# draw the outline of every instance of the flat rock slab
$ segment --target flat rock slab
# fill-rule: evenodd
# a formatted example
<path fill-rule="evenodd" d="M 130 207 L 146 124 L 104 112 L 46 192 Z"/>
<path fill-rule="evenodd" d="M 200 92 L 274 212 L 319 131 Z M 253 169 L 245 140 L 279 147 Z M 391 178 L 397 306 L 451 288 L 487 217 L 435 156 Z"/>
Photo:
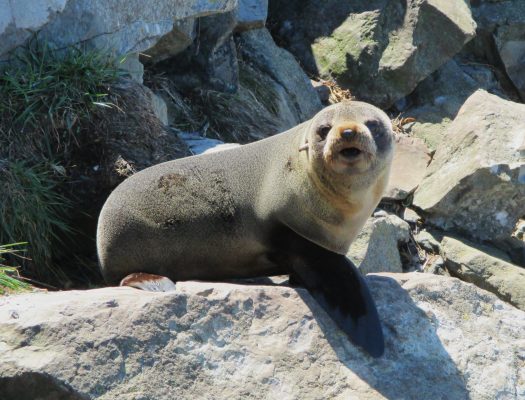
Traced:
<path fill-rule="evenodd" d="M 473 283 L 482 288 L 492 292 L 502 299 L 525 311 L 525 268 L 514 265 L 506 260 L 501 258 L 496 254 L 491 254 L 476 248 L 473 244 L 466 241 L 448 237 L 444 237 L 441 243 L 442 252 L 445 259 L 447 267 L 452 274 L 459 277 L 463 280 Z"/>
<path fill-rule="evenodd" d="M 0 299 L 0 392 L 3 400 L 46 399 L 316 399 L 516 399 L 525 397 L 525 313 L 503 302 L 492 294 L 453 278 L 414 273 L 410 274 L 387 274 L 367 277 L 383 323 L 386 340 L 386 352 L 382 358 L 372 359 L 351 344 L 305 290 L 279 286 L 255 286 L 218 283 L 181 282 L 173 293 L 151 293 L 129 288 L 108 288 L 92 290 L 19 295 Z"/>

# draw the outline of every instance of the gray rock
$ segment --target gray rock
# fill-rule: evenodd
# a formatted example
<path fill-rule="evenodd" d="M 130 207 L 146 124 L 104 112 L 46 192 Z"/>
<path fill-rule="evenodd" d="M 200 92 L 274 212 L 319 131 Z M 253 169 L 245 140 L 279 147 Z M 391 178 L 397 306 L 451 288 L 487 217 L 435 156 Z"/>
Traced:
<path fill-rule="evenodd" d="M 168 114 L 167 105 L 163 98 L 159 95 L 155 93 L 151 92 L 151 94 L 152 108 L 154 113 L 163 125 L 168 125 Z"/>
<path fill-rule="evenodd" d="M 221 140 L 208 138 L 201 136 L 196 133 L 187 133 L 183 132 L 178 135 L 187 145 L 193 154 L 196 155 L 204 153 L 208 153 L 220 151 L 239 146 L 239 144 L 233 143 L 225 143 Z"/>
<path fill-rule="evenodd" d="M 519 92 L 522 100 L 525 100 L 525 20 L 523 23 L 510 26 L 503 26 L 498 28 L 495 33 L 495 41 L 501 60 L 505 66 L 505 70 Z"/>
<path fill-rule="evenodd" d="M 189 47 L 163 63 L 161 67 L 170 72 L 170 78 L 180 90 L 210 89 L 222 92 L 235 93 L 238 88 L 239 75 L 236 50 L 232 35 L 237 22 L 235 11 L 211 15 L 198 19 L 198 35 Z"/>
<path fill-rule="evenodd" d="M 396 135 L 395 151 L 391 169 L 390 177 L 387 189 L 383 197 L 389 199 L 402 200 L 415 190 L 425 176 L 426 168 L 430 161 L 429 150 L 422 139 L 415 138 L 402 135 Z"/>
<path fill-rule="evenodd" d="M 328 103 L 330 99 L 331 91 L 329 87 L 321 81 L 319 81 L 311 80 L 312 85 L 316 91 L 318 95 L 320 100 L 323 104 L 327 104 Z"/>
<path fill-rule="evenodd" d="M 418 244 L 424 250 L 429 253 L 440 254 L 440 243 L 429 231 L 423 230 L 414 235 L 414 239 Z"/>
<path fill-rule="evenodd" d="M 82 291 L 31 294 L 0 298 L 0 390 L 3 400 L 76 398 L 89 399 L 241 399 L 441 399 L 517 399 L 525 397 L 525 313 L 501 301 L 491 294 L 456 279 L 418 273 L 369 276 L 368 281 L 383 323 L 386 340 L 386 354 L 378 359 L 371 359 L 354 347 L 304 290 L 277 286 L 249 286 L 215 283 L 179 282 L 174 293 L 140 292 L 131 288 L 110 288 Z"/>
<path fill-rule="evenodd" d="M 473 2 L 472 13 L 478 25 L 477 36 L 468 47 L 471 52 L 479 58 L 488 60 L 491 64 L 499 66 L 503 62 L 507 76 L 502 75 L 500 80 L 505 81 L 509 78 L 523 100 L 525 99 L 525 86 L 523 60 L 525 53 L 525 37 L 523 33 L 525 28 L 525 3 L 521 0 L 492 1 L 487 0 L 479 0 Z"/>
<path fill-rule="evenodd" d="M 191 17 L 174 21 L 172 30 L 161 37 L 156 44 L 143 52 L 144 56 L 142 58 L 143 62 L 149 64 L 155 64 L 174 56 L 180 53 L 189 47 L 193 42 L 197 35 L 196 26 L 196 18 Z"/>
<path fill-rule="evenodd" d="M 237 11 L 237 23 L 236 30 L 246 30 L 251 29 L 264 28 L 268 12 L 268 0 L 239 0 L 239 3 Z"/>
<path fill-rule="evenodd" d="M 97 190 L 101 190 L 100 187 L 114 188 L 121 180 L 135 172 L 155 164 L 189 155 L 189 151 L 185 144 L 175 135 L 171 133 L 159 119 L 153 107 L 153 101 L 157 96 L 148 88 L 133 81 L 121 81 L 119 85 L 111 90 L 120 97 L 120 108 L 101 108 L 98 112 L 96 121 L 103 121 L 102 132 L 106 132 L 104 147 L 100 159 L 100 174 L 94 179 L 87 182 L 96 186 Z M 99 193 L 94 191 L 86 191 L 86 193 Z M 91 198 L 90 204 L 94 203 Z"/>
<path fill-rule="evenodd" d="M 358 267 L 363 274 L 374 272 L 403 272 L 403 268 L 398 247 L 400 244 L 409 242 L 410 228 L 406 222 L 393 214 L 389 214 L 377 216 L 370 217 L 352 244 L 347 255 Z"/>
<path fill-rule="evenodd" d="M 520 172 L 523 166 L 518 149 L 525 136 L 525 105 L 507 101 L 483 91 L 477 91 L 464 104 L 454 122 L 450 125 L 427 170 L 426 176 L 415 193 L 413 203 L 425 213 L 427 221 L 446 230 L 454 230 L 459 231 L 471 238 L 481 241 L 491 241 L 507 247 L 514 255 L 515 260 L 522 258 L 525 243 L 511 236 L 517 222 L 525 213 L 525 179 L 521 178 Z"/>
<path fill-rule="evenodd" d="M 127 72 L 127 73 L 131 79 L 140 84 L 144 83 L 143 82 L 144 67 L 142 63 L 140 62 L 138 53 L 132 53 L 127 55 L 119 61 L 118 66 L 119 69 Z"/>
<path fill-rule="evenodd" d="M 415 122 L 411 123 L 404 127 L 407 133 L 416 138 L 422 139 L 430 151 L 435 151 L 441 142 L 446 131 L 452 120 L 450 117 L 446 116 L 440 108 L 438 108 L 431 104 L 427 104 L 414 107 L 409 109 L 404 115 L 408 116 L 415 119 Z"/>
<path fill-rule="evenodd" d="M 309 72 L 317 74 L 324 78 L 335 78 L 340 85 L 351 90 L 356 97 L 387 108 L 411 92 L 417 84 L 458 52 L 468 40 L 474 37 L 476 24 L 472 18 L 468 3 L 463 0 L 452 2 L 448 0 L 411 0 L 404 2 L 392 2 L 385 0 L 376 0 L 371 2 L 330 0 L 321 2 L 312 0 L 300 1 L 277 0 L 270 3 L 270 16 L 279 23 L 274 30 L 290 51 L 298 57 Z"/>
<path fill-rule="evenodd" d="M 175 22 L 182 19 L 193 18 L 219 13 L 234 11 L 237 6 L 237 0 L 193 0 L 187 1 L 165 0 L 157 1 L 154 6 L 144 2 L 121 0 L 44 0 L 34 1 L 26 0 L 16 1 L 0 0 L 0 60 L 5 59 L 10 51 L 24 44 L 34 32 L 39 31 L 39 38 L 59 48 L 65 47 L 81 43 L 101 49 L 108 50 L 117 55 L 142 52 L 152 47 L 159 39 L 173 31 Z"/>
<path fill-rule="evenodd" d="M 295 59 L 290 53 L 276 45 L 267 29 L 263 28 L 241 33 L 238 42 L 242 58 L 274 80 L 277 86 L 276 91 L 281 92 L 286 101 L 278 107 L 283 120 L 292 119 L 295 121 L 288 127 L 293 126 L 310 118 L 322 108 L 319 98 L 308 78 Z"/>
<path fill-rule="evenodd" d="M 417 224 L 421 219 L 420 215 L 415 211 L 409 208 L 406 208 L 403 213 L 403 220 L 404 220 L 409 223 L 413 224 Z"/>
<path fill-rule="evenodd" d="M 438 255 L 430 255 L 429 257 L 423 266 L 423 272 L 431 274 L 446 276 L 450 276 L 450 275 L 445 266 L 445 261 L 442 256 Z"/>
<path fill-rule="evenodd" d="M 525 311 L 525 269 L 512 264 L 503 259 L 496 256 L 498 252 L 486 247 L 479 249 L 472 244 L 464 240 L 460 241 L 446 236 L 441 243 L 443 257 L 446 259 L 446 265 L 451 274 L 476 285 L 495 294 L 503 300 L 508 302 Z"/>
<path fill-rule="evenodd" d="M 521 0 L 504 0 L 500 1 L 488 0 L 478 0 L 476 1 L 471 1 L 472 5 L 472 13 L 478 25 L 479 30 L 492 33 L 500 26 L 505 25 L 510 26 L 523 23 L 525 22 L 525 3 Z"/>
<path fill-rule="evenodd" d="M 409 127 L 408 131 L 411 135 L 423 139 L 430 149 L 435 150 L 443 138 L 445 131 L 457 114 L 461 106 L 477 89 L 483 89 L 489 92 L 505 98 L 504 92 L 500 85 L 493 68 L 479 63 L 467 63 L 458 57 L 449 61 L 419 84 L 411 96 L 415 104 L 404 113 L 405 116 L 412 117 L 417 120 Z"/>

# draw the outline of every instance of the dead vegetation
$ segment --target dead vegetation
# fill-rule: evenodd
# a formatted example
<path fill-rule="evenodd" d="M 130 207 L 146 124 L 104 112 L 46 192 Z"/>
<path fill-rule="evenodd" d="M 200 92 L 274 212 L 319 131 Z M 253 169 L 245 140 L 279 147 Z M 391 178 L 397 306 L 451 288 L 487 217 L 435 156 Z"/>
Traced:
<path fill-rule="evenodd" d="M 416 119 L 411 117 L 403 117 L 399 115 L 393 119 L 392 120 L 392 125 L 393 129 L 396 134 L 406 134 L 408 133 L 406 129 L 405 130 L 405 125 L 416 121 Z"/>

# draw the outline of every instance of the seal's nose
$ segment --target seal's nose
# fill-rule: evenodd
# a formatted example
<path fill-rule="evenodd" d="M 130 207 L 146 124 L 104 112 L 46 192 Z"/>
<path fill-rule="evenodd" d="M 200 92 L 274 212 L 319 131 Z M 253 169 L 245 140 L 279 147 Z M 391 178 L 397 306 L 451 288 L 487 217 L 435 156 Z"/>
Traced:
<path fill-rule="evenodd" d="M 354 134 L 354 130 L 350 129 L 346 129 L 341 132 L 342 139 L 350 139 Z"/>

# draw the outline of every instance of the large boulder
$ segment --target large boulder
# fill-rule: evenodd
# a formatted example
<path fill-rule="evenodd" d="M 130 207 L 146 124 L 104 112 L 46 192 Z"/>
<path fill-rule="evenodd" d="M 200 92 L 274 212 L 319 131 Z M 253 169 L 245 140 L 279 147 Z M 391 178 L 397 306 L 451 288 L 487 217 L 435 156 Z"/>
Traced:
<path fill-rule="evenodd" d="M 499 300 L 496 296 L 456 279 L 415 273 L 371 276 L 367 278 L 383 324 L 387 350 L 382 358 L 372 359 L 351 344 L 305 290 L 279 286 L 249 286 L 215 283 L 179 282 L 174 293 L 143 292 L 130 288 L 110 288 L 82 291 L 31 294 L 0 298 L 0 391 L 3 400 L 50 399 L 171 399 L 175 398 L 254 399 L 302 398 L 359 399 L 434 399 L 446 397 L 452 399 L 516 399 L 525 397 L 525 313 Z"/>
<path fill-rule="evenodd" d="M 480 241 L 490 241 L 506 247 L 513 255 L 514 262 L 525 263 L 525 243 L 513 236 L 518 222 L 525 214 L 525 178 L 519 149 L 525 138 L 525 105 L 511 102 L 481 90 L 474 93 L 464 104 L 453 123 L 449 126 L 427 170 L 426 176 L 415 193 L 413 203 L 423 211 L 429 222 L 446 230 L 456 230 L 473 239 Z"/>
<path fill-rule="evenodd" d="M 0 0 L 0 60 L 7 58 L 9 52 L 25 43 L 35 32 L 39 32 L 39 38 L 59 48 L 80 44 L 85 44 L 120 55 L 145 51 L 158 42 L 161 38 L 177 28 L 176 21 L 232 11 L 236 10 L 238 0 L 192 0 L 188 1 L 166 0 L 156 1 L 154 6 L 142 1 L 112 0 L 53 0 L 19 1 Z"/>
<path fill-rule="evenodd" d="M 473 283 L 482 288 L 492 292 L 502 299 L 525 311 L 525 269 L 512 264 L 506 260 L 498 257 L 498 254 L 490 254 L 491 250 L 487 247 L 477 248 L 470 242 L 449 237 L 444 237 L 441 243 L 441 249 L 446 262 L 447 269 L 454 275 L 466 281 Z"/>
<path fill-rule="evenodd" d="M 315 73 L 324 78 L 335 78 L 340 85 L 350 89 L 356 97 L 387 108 L 397 100 L 409 94 L 421 80 L 437 69 L 461 49 L 465 43 L 474 37 L 476 25 L 466 1 L 433 0 L 397 2 L 378 0 L 369 2 L 355 1 L 296 1 L 272 0 L 270 4 L 270 19 L 274 21 L 273 32 L 311 73 Z"/>

